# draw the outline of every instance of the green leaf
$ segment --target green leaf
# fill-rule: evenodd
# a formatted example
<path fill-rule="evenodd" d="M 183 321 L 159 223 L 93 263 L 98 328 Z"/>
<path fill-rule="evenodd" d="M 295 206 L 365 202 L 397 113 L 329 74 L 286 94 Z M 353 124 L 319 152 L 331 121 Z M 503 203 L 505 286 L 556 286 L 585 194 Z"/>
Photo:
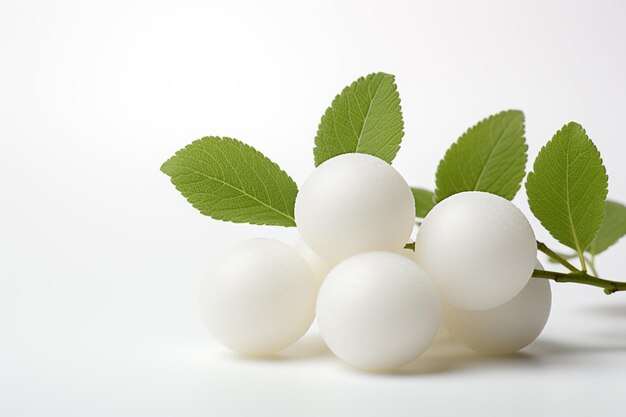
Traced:
<path fill-rule="evenodd" d="M 448 150 L 437 168 L 436 181 L 435 201 L 438 202 L 454 194 L 465 191 L 483 191 L 498 195 L 511 200 L 519 189 L 525 174 L 525 167 L 527 159 L 527 147 L 524 136 L 524 116 L 521 111 L 509 110 L 490 116 L 469 129 Z"/>
<path fill-rule="evenodd" d="M 170 177 L 173 184 L 194 207 L 204 214 L 220 220 L 264 225 L 295 226 L 294 209 L 297 187 L 293 180 L 273 162 L 252 147 L 232 138 L 211 136 L 197 140 L 180 150 L 171 158 L 162 165 L 161 170 Z"/>
<path fill-rule="evenodd" d="M 434 198 L 434 193 L 428 190 L 414 187 L 411 187 L 415 202 L 416 217 L 420 218 L 424 218 L 428 213 L 435 205 Z"/>
<path fill-rule="evenodd" d="M 603 218 L 608 184 L 608 178 L 599 152 L 580 124 L 571 122 L 558 131 L 553 137 L 540 151 L 534 163 L 533 170 L 528 176 L 526 187 L 529 204 L 533 213 L 551 235 L 563 244 L 575 250 L 582 260 L 584 250 L 590 245 L 597 233 Z"/>
<path fill-rule="evenodd" d="M 588 252 L 593 255 L 597 255 L 610 247 L 626 234 L 626 207 L 618 202 L 607 200 L 605 208 L 604 217 L 599 230 L 595 238 L 588 248 Z"/>
<path fill-rule="evenodd" d="M 372 155 L 391 163 L 398 152 L 403 135 L 403 121 L 399 96 L 393 75 L 382 73 L 375 73 L 360 78 L 344 89 L 334 100 L 321 119 L 315 140 L 314 157 L 316 166 L 337 155 L 348 153 L 364 153 Z"/>

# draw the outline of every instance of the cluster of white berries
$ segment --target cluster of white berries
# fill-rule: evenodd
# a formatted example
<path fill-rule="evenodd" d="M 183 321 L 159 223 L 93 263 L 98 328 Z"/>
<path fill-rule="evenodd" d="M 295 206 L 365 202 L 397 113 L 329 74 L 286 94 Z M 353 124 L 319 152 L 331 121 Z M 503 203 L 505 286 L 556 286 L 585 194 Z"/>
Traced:
<path fill-rule="evenodd" d="M 251 239 L 239 244 L 218 261 L 207 279 L 202 298 L 202 307 L 207 328 L 219 342 L 236 351 L 250 355 L 266 355 L 285 348 L 300 338 L 316 318 L 322 338 L 333 353 L 348 364 L 367 370 L 387 370 L 400 367 L 414 360 L 430 346 L 441 324 L 458 340 L 469 348 L 486 353 L 511 353 L 531 343 L 541 332 L 548 318 L 552 301 L 548 280 L 529 280 L 537 266 L 535 238 L 531 226 L 519 209 L 506 199 L 482 192 L 465 192 L 451 196 L 434 207 L 419 227 L 415 242 L 415 251 L 404 248 L 415 226 L 415 207 L 410 187 L 394 168 L 376 157 L 356 153 L 337 156 L 321 164 L 302 185 L 296 200 L 295 217 L 301 238 L 294 248 L 272 239 Z"/>

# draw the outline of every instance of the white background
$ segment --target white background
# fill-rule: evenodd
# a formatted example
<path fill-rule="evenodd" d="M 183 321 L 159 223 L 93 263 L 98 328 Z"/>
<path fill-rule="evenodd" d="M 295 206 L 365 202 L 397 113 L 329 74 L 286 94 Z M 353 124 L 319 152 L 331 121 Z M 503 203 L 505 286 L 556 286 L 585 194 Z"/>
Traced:
<path fill-rule="evenodd" d="M 273 236 L 291 243 L 296 230 L 221 223 L 198 214 L 174 189 L 158 168 L 172 153 L 194 139 L 210 134 L 236 137 L 260 149 L 301 183 L 313 168 L 312 145 L 319 118 L 336 93 L 358 76 L 379 70 L 396 74 L 404 111 L 406 136 L 394 166 L 413 184 L 432 187 L 435 166 L 449 145 L 468 127 L 487 115 L 512 107 L 526 111 L 530 160 L 558 128 L 570 120 L 581 122 L 600 149 L 610 176 L 610 196 L 626 201 L 624 122 L 626 115 L 626 3 L 618 1 L 332 2 L 138 1 L 0 1 L 0 416 L 163 416 L 534 415 L 621 415 L 626 381 L 626 293 L 607 297 L 594 288 L 562 284 L 554 286 L 553 315 L 540 340 L 510 359 L 481 357 L 441 339 L 423 358 L 399 374 L 384 375 L 356 372 L 332 358 L 314 331 L 276 358 L 259 361 L 242 359 L 213 343 L 201 325 L 196 301 L 200 278 L 223 248 L 250 236 Z M 624 280 L 624 241 L 598 259 L 601 273 Z M 523 192 L 515 200 L 528 213 Z M 535 221 L 536 234 L 552 243 Z"/>

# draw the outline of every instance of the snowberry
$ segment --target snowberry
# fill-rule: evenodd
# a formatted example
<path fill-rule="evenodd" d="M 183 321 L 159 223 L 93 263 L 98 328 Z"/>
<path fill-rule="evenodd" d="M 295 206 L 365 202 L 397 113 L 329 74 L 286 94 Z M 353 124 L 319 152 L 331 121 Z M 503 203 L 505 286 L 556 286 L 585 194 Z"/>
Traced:
<path fill-rule="evenodd" d="M 424 219 L 416 237 L 415 252 L 417 263 L 429 274 L 445 302 L 462 309 L 473 310 L 489 309 L 505 303 L 519 293 L 528 282 L 535 265 L 537 248 L 533 231 L 527 219 L 513 203 L 499 196 L 482 192 L 463 192 L 447 198 L 435 206 Z"/>
<path fill-rule="evenodd" d="M 318 285 L 318 288 L 334 265 L 334 263 L 321 257 L 315 252 L 300 238 L 295 243 L 294 247 L 307 262 L 311 268 Z"/>
<path fill-rule="evenodd" d="M 399 173 L 387 163 L 380 159 L 366 154 L 352 153 L 340 155 L 326 161 L 314 170 L 302 186 L 297 196 L 295 207 L 295 220 L 301 236 L 308 246 L 324 258 L 337 261 L 361 252 L 376 250 L 396 251 L 403 247 L 412 232 L 415 213 L 413 197 L 409 186 Z"/>
<path fill-rule="evenodd" d="M 221 343 L 230 348 L 243 354 L 256 355 L 270 354 L 291 345 L 305 333 L 314 319 L 315 301 L 317 285 L 311 269 L 295 249 L 274 239 L 248 239 L 233 248 L 215 264 L 208 277 L 202 292 L 201 304 L 206 325 L 211 334 Z"/>
<path fill-rule="evenodd" d="M 512 353 L 525 347 L 537 338 L 543 329 L 548 319 L 551 307 L 551 291 L 549 281 L 544 279 L 531 279 L 522 291 L 511 300 L 500 306 L 488 310 L 470 311 L 457 308 L 443 302 L 443 321 L 444 325 L 454 338 L 468 347 L 479 352 L 491 354 L 503 354 Z M 536 269 L 544 269 L 537 261 Z"/>
<path fill-rule="evenodd" d="M 369 252 L 356 255 L 343 261 L 333 268 L 322 285 L 317 302 L 317 319 L 321 335 L 332 352 L 350 365 L 367 370 L 387 370 L 397 368 L 412 361 L 428 348 L 437 333 L 440 319 L 440 306 L 436 291 L 426 274 L 416 263 L 397 253 L 383 252 Z"/>

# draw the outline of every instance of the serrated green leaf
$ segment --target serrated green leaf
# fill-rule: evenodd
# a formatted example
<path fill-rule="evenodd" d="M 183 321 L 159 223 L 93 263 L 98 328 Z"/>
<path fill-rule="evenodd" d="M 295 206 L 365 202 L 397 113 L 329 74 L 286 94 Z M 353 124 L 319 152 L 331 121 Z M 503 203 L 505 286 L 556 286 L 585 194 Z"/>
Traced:
<path fill-rule="evenodd" d="M 593 255 L 597 255 L 607 249 L 618 241 L 622 237 L 626 234 L 626 206 L 615 201 L 607 200 L 603 220 L 595 238 L 588 248 L 587 251 Z"/>
<path fill-rule="evenodd" d="M 499 195 L 510 200 L 514 197 L 520 187 L 525 174 L 525 167 L 527 159 L 527 147 L 524 136 L 524 116 L 521 111 L 509 110 L 488 117 L 466 131 L 448 150 L 437 168 L 436 179 L 435 201 L 439 202 L 453 194 L 466 191 L 482 191 Z"/>
<path fill-rule="evenodd" d="M 372 155 L 391 163 L 399 150 L 401 141 L 404 134 L 402 113 L 399 96 L 393 75 L 382 73 L 375 73 L 360 78 L 347 87 L 336 97 L 321 119 L 315 140 L 314 157 L 316 166 L 337 155 L 348 153 L 364 153 Z"/>
<path fill-rule="evenodd" d="M 415 205 L 416 217 L 420 218 L 424 218 L 428 213 L 435 205 L 433 192 L 422 188 L 410 187 L 415 201 Z"/>
<path fill-rule="evenodd" d="M 529 204 L 534 215 L 551 234 L 557 240 L 576 251 L 582 260 L 584 250 L 590 245 L 599 229 L 603 218 L 608 184 L 608 178 L 599 152 L 580 124 L 572 122 L 563 126 L 540 151 L 533 165 L 533 171 L 528 176 L 526 187 Z"/>
<path fill-rule="evenodd" d="M 294 215 L 294 207 L 297 190 L 295 182 L 273 162 L 251 146 L 232 138 L 212 136 L 197 140 L 180 150 L 171 158 L 162 165 L 161 170 L 171 177 L 171 181 L 189 202 L 202 213 L 216 219 L 240 223 L 247 223 L 263 225 L 295 226 Z"/>

